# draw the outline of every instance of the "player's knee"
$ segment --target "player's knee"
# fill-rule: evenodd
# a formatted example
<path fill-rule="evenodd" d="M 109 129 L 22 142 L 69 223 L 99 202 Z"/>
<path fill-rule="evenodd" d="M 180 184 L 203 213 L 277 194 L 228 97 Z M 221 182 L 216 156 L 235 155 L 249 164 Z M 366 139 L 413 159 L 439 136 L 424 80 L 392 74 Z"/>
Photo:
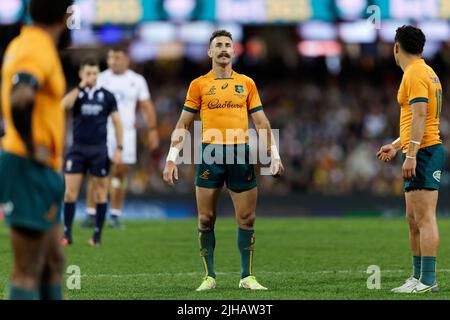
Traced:
<path fill-rule="evenodd" d="M 417 218 L 417 226 L 419 230 L 427 228 L 433 225 L 434 222 L 435 224 L 435 220 L 432 215 L 433 214 L 424 214 Z"/>
<path fill-rule="evenodd" d="M 215 221 L 215 215 L 213 211 L 199 211 L 199 228 L 202 229 L 211 229 L 214 227 Z"/>
<path fill-rule="evenodd" d="M 107 186 L 102 184 L 98 184 L 95 189 L 96 201 L 98 203 L 102 203 L 107 202 L 107 197 L 108 193 Z"/>
<path fill-rule="evenodd" d="M 246 211 L 240 214 L 239 215 L 238 223 L 241 227 L 248 228 L 253 228 L 254 223 L 256 218 L 256 214 L 255 211 Z"/>
<path fill-rule="evenodd" d="M 48 257 L 47 265 L 51 274 L 54 275 L 60 275 L 64 272 L 63 271 L 65 260 L 65 258 L 63 252 L 58 250 L 59 251 L 54 253 Z"/>
<path fill-rule="evenodd" d="M 410 231 L 415 233 L 419 232 L 419 230 L 417 222 L 413 216 L 411 215 L 407 215 L 406 220 L 407 218 L 407 221 Z"/>
<path fill-rule="evenodd" d="M 66 188 L 64 196 L 64 201 L 67 202 L 76 202 L 78 196 L 78 192 L 75 191 L 75 190 L 68 188 Z"/>

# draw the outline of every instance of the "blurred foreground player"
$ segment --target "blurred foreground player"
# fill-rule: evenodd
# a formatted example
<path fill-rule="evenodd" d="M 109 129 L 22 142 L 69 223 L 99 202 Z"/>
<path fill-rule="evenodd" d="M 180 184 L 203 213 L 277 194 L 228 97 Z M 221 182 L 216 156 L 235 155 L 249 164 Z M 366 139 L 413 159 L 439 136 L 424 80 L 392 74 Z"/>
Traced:
<path fill-rule="evenodd" d="M 107 203 L 110 162 L 107 147 L 107 125 L 108 117 L 111 116 L 116 137 L 117 144 L 112 159 L 114 163 L 120 164 L 122 156 L 123 142 L 123 130 L 114 95 L 105 89 L 97 85 L 97 79 L 100 69 L 97 61 L 91 58 L 85 58 L 80 65 L 79 75 L 81 80 L 80 84 L 65 96 L 62 103 L 66 110 L 72 109 L 74 122 L 73 129 L 73 143 L 66 157 L 64 166 L 66 187 L 64 198 L 64 234 L 63 245 L 72 244 L 72 225 L 76 210 L 76 203 L 84 175 L 89 171 L 93 185 L 96 205 L 96 219 L 93 237 L 88 241 L 91 246 L 100 244 L 103 226 L 107 209 Z"/>
<path fill-rule="evenodd" d="M 436 208 L 441 175 L 445 160 L 445 152 L 440 138 L 439 131 L 440 116 L 442 107 L 442 88 L 438 77 L 421 57 L 425 42 L 425 36 L 421 30 L 412 26 L 404 26 L 397 29 L 395 38 L 394 53 L 396 63 L 404 72 L 397 99 L 401 109 L 400 116 L 400 137 L 390 144 L 382 146 L 377 155 L 380 160 L 389 161 L 396 155 L 397 150 L 402 150 L 403 164 L 402 171 L 406 204 L 406 213 L 409 226 L 409 233 L 410 245 L 413 256 L 413 274 L 403 285 L 391 291 L 401 293 L 420 293 L 440 290 L 436 281 L 436 257 L 439 244 L 439 236 L 436 218 Z"/>
<path fill-rule="evenodd" d="M 111 217 L 110 226 L 116 228 L 121 228 L 120 218 L 126 194 L 127 176 L 130 166 L 136 164 L 137 158 L 136 106 L 143 114 L 148 127 L 148 145 L 151 152 L 159 146 L 159 138 L 157 128 L 157 120 L 155 110 L 146 81 L 143 76 L 129 69 L 130 60 L 127 51 L 121 47 L 116 47 L 109 50 L 107 59 L 108 69 L 100 74 L 98 80 L 98 84 L 113 93 L 116 98 L 119 112 L 123 125 L 123 152 L 122 163 L 113 163 L 111 168 L 110 179 L 110 188 L 111 204 L 110 215 Z M 95 220 L 95 205 L 92 181 L 89 180 L 87 195 L 87 212 L 88 216 L 84 226 L 92 225 Z M 108 150 L 111 160 L 117 145 L 111 122 L 108 122 Z"/>
<path fill-rule="evenodd" d="M 253 256 L 255 240 L 254 227 L 257 196 L 256 179 L 253 166 L 249 160 L 248 132 L 248 119 L 250 115 L 260 135 L 265 138 L 272 161 L 271 166 L 273 175 L 280 176 L 284 171 L 272 134 L 270 124 L 263 110 L 256 86 L 252 79 L 232 70 L 232 60 L 234 56 L 232 35 L 223 29 L 212 33 L 208 54 L 212 61 L 212 71 L 192 81 L 187 94 L 186 101 L 172 137 L 172 140 L 163 175 L 164 180 L 172 187 L 178 178 L 176 160 L 183 145 L 186 133 L 194 119 L 196 113 L 200 112 L 200 117 L 203 122 L 201 164 L 198 165 L 195 183 L 198 214 L 198 238 L 202 263 L 205 273 L 204 279 L 197 291 L 209 290 L 216 287 L 216 275 L 214 271 L 215 225 L 217 201 L 225 181 L 232 199 L 238 224 L 237 241 L 241 257 L 241 279 L 238 287 L 256 290 L 267 290 L 259 284 L 253 274 Z M 208 161 L 205 154 L 213 152 L 216 157 L 214 162 Z"/>
<path fill-rule="evenodd" d="M 66 84 L 57 49 L 64 47 L 67 34 L 66 22 L 68 18 L 67 9 L 71 4 L 71 0 L 30 0 L 29 7 L 32 24 L 22 28 L 20 35 L 11 42 L 6 50 L 2 68 L 2 108 L 7 132 L 2 140 L 3 150 L 0 156 L 0 203 L 2 204 L 6 223 L 10 226 L 13 257 L 13 267 L 9 289 L 9 299 L 62 299 L 61 285 L 64 260 L 60 230 L 60 207 L 64 193 L 64 182 L 60 173 L 62 162 L 64 135 L 64 112 L 61 106 Z"/>

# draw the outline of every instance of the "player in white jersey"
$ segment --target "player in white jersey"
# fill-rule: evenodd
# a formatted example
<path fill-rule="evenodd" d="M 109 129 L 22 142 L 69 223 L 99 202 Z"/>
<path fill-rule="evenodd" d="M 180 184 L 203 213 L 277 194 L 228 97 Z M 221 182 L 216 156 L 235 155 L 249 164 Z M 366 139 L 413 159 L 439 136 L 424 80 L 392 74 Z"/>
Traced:
<path fill-rule="evenodd" d="M 111 167 L 110 182 L 111 210 L 110 209 L 111 221 L 110 226 L 115 227 L 121 227 L 119 219 L 126 194 L 126 176 L 129 170 L 130 165 L 134 165 L 137 161 L 137 134 L 135 125 L 136 115 L 136 106 L 140 109 L 147 124 L 148 128 L 148 146 L 151 151 L 155 150 L 159 144 L 159 137 L 157 129 L 157 122 L 155 110 L 146 81 L 143 76 L 129 69 L 130 60 L 126 49 L 120 47 L 116 47 L 109 50 L 107 59 L 108 69 L 100 74 L 98 80 L 99 84 L 114 94 L 117 101 L 119 114 L 122 120 L 124 134 L 123 141 L 122 164 L 115 164 Z M 87 206 L 86 204 L 88 217 L 85 226 L 90 226 L 95 219 L 95 203 L 91 183 L 89 183 L 88 187 Z M 108 148 L 110 159 L 116 147 L 116 143 L 114 133 L 114 129 L 110 119 L 108 125 Z"/>

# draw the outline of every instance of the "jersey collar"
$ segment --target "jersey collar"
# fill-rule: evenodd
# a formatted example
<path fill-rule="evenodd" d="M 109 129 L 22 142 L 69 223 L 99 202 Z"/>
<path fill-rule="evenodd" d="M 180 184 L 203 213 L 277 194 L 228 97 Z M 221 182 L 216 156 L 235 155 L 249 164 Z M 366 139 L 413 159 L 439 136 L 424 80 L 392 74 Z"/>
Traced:
<path fill-rule="evenodd" d="M 220 78 L 216 77 L 216 76 L 212 69 L 208 74 L 208 76 L 214 79 L 215 80 L 225 80 L 234 79 L 235 73 L 233 69 L 230 77 L 222 78 Z"/>
<path fill-rule="evenodd" d="M 423 58 L 418 58 L 413 60 L 406 66 L 405 71 L 410 67 L 410 66 L 418 64 L 425 64 L 425 62 Z"/>

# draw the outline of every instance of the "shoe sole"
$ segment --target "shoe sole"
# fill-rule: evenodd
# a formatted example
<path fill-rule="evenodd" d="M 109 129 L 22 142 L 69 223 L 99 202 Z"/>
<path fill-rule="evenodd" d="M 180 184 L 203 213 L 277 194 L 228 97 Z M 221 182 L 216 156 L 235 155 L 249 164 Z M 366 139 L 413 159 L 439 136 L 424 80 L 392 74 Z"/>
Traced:
<path fill-rule="evenodd" d="M 202 289 L 198 290 L 200 289 L 197 289 L 194 291 L 199 292 L 211 290 L 216 288 L 216 285 L 213 286 L 213 287 Z"/>
<path fill-rule="evenodd" d="M 437 286 L 439 285 L 436 285 L 432 286 L 428 288 L 424 289 L 420 291 L 415 291 L 412 293 L 425 293 L 430 292 L 435 293 L 440 291 L 439 287 Z"/>
<path fill-rule="evenodd" d="M 252 288 L 244 283 L 239 283 L 239 288 L 242 288 L 252 290 L 269 290 L 266 288 Z"/>

